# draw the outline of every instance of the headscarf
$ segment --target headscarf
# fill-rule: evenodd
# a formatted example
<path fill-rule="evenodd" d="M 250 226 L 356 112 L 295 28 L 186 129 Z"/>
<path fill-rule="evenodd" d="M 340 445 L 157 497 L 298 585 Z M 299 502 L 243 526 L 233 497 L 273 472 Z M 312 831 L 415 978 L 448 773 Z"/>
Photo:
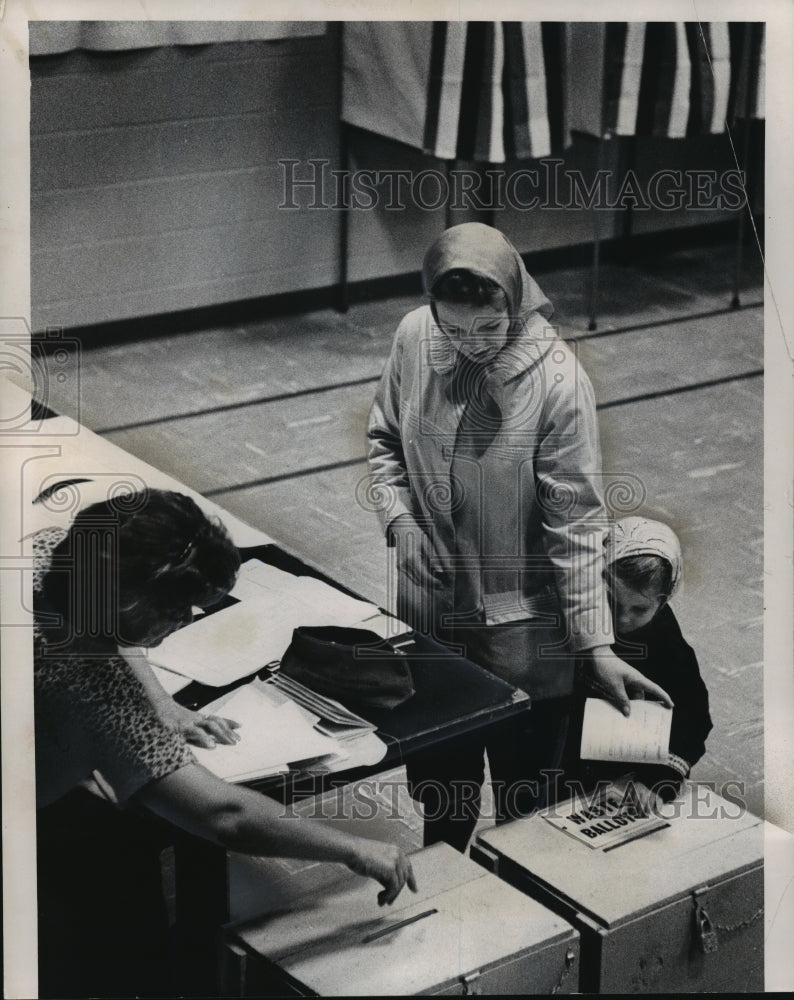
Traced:
<path fill-rule="evenodd" d="M 440 278 L 451 270 L 464 269 L 488 278 L 504 290 L 507 300 L 507 309 L 512 321 L 525 321 L 533 314 L 547 321 L 553 313 L 553 306 L 532 277 L 528 273 L 518 252 L 499 230 L 481 223 L 464 223 L 445 230 L 431 246 L 425 255 L 422 273 L 424 289 L 429 295 Z M 451 342 L 444 335 L 432 337 L 430 348 L 433 367 L 440 373 L 450 371 L 456 362 L 457 354 Z"/>
<path fill-rule="evenodd" d="M 437 281 L 446 273 L 455 269 L 465 269 L 489 278 L 503 289 L 507 297 L 509 315 L 514 319 L 536 311 L 548 320 L 553 314 L 553 306 L 527 271 L 518 252 L 499 230 L 481 223 L 464 223 L 445 230 L 431 246 L 425 255 L 422 274 L 425 291 L 430 294 Z"/>
<path fill-rule="evenodd" d="M 631 516 L 619 520 L 612 525 L 605 540 L 606 550 L 606 562 L 608 566 L 620 559 L 643 555 L 654 555 L 662 557 L 670 563 L 672 570 L 670 597 L 674 594 L 680 585 L 682 573 L 682 555 L 679 541 L 673 530 L 664 523 L 637 516 Z"/>

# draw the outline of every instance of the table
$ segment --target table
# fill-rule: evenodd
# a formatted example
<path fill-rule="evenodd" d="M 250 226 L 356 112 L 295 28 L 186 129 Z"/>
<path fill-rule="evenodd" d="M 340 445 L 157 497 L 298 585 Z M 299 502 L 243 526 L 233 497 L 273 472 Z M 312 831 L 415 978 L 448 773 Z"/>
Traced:
<path fill-rule="evenodd" d="M 259 791 L 286 799 L 305 796 L 390 769 L 405 762 L 413 753 L 452 740 L 476 739 L 494 728 L 519 724 L 530 707 L 528 696 L 430 639 L 419 635 L 405 652 L 413 674 L 416 693 L 409 701 L 392 710 L 367 713 L 387 747 L 386 755 L 377 765 L 330 772 L 318 778 L 293 773 L 288 781 L 272 779 L 250 783 Z M 52 522 L 66 527 L 78 509 L 104 497 L 121 483 L 136 490 L 145 486 L 176 490 L 191 495 L 205 512 L 222 518 L 244 559 L 259 558 L 289 572 L 316 577 L 343 590 L 347 588 L 278 546 L 270 537 L 233 517 L 212 502 L 66 417 L 44 413 L 35 439 L 40 458 L 27 466 L 23 492 L 29 502 L 64 482 L 72 502 L 66 507 L 40 503 L 25 510 L 21 538 Z M 183 973 L 182 992 L 188 995 L 212 995 L 217 989 L 215 934 L 228 915 L 226 856 L 223 850 L 179 831 L 175 839 L 175 865 L 177 930 Z M 194 683 L 180 691 L 179 701 L 200 707 L 219 696 L 224 689 L 203 687 Z"/>
<path fill-rule="evenodd" d="M 295 770 L 287 777 L 263 779 L 246 784 L 289 803 L 402 765 L 414 753 L 451 740 L 480 739 L 486 730 L 520 724 L 530 706 L 528 695 L 490 674 L 482 668 L 425 636 L 413 634 L 411 646 L 403 646 L 411 669 L 416 691 L 412 698 L 393 709 L 368 710 L 365 714 L 387 746 L 386 756 L 375 765 L 345 770 L 344 764 L 326 774 L 306 776 Z M 212 995 L 217 988 L 215 961 L 215 933 L 228 918 L 228 894 L 225 850 L 180 832 L 175 839 L 175 870 L 178 937 L 184 977 L 182 988 L 188 994 Z M 272 544 L 240 550 L 243 558 L 257 558 L 289 571 L 324 578 L 322 574 Z M 194 683 L 177 694 L 177 701 L 199 708 L 224 691 Z M 247 683 L 249 677 L 235 683 Z"/>

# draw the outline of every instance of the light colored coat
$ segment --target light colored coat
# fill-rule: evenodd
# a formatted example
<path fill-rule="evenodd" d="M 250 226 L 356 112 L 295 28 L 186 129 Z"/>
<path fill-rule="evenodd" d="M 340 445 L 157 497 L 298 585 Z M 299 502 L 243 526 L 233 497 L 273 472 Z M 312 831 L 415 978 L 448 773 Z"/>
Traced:
<path fill-rule="evenodd" d="M 434 363 L 444 339 L 427 305 L 409 313 L 401 322 L 371 410 L 368 432 L 371 495 L 377 495 L 384 530 L 398 515 L 410 512 L 430 535 L 439 578 L 434 591 L 405 601 L 408 580 L 401 578 L 403 613 L 413 614 L 415 628 L 429 623 L 440 638 L 450 626 L 457 637 L 472 638 L 477 661 L 540 699 L 571 692 L 574 653 L 613 642 L 611 618 L 602 577 L 606 517 L 600 494 L 600 456 L 594 399 L 590 381 L 573 354 L 539 312 L 530 313 L 502 351 L 489 364 L 469 369 L 463 393 L 453 393 L 453 383 L 461 374 Z"/>

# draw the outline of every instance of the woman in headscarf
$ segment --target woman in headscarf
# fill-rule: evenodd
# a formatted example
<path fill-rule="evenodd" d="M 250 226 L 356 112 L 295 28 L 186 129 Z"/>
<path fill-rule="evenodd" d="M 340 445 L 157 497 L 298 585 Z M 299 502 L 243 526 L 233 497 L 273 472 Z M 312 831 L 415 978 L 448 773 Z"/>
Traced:
<path fill-rule="evenodd" d="M 525 813 L 544 799 L 536 780 L 558 765 L 565 739 L 576 657 L 585 657 L 595 683 L 628 715 L 631 695 L 646 695 L 670 703 L 664 691 L 612 653 L 613 632 L 602 575 L 605 514 L 599 490 L 600 458 L 594 399 L 589 379 L 549 322 L 553 309 L 510 242 L 493 227 L 472 222 L 447 229 L 426 252 L 422 279 L 430 302 L 409 313 L 400 324 L 372 406 L 368 431 L 370 484 L 389 543 L 397 547 L 398 615 L 531 695 L 531 730 L 509 739 L 491 739 L 487 747 L 498 820 Z M 444 757 L 431 753 L 408 769 L 415 795 L 437 819 L 426 825 L 426 842 L 443 838 L 463 850 L 477 817 L 483 764 L 481 747 L 461 747 Z"/>

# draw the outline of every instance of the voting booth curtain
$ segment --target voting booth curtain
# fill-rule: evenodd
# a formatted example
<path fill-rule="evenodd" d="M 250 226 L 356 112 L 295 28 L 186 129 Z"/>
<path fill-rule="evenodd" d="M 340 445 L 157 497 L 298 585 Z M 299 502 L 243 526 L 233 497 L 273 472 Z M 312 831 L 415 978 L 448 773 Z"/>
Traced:
<path fill-rule="evenodd" d="M 676 138 L 722 132 L 736 120 L 764 116 L 764 23 L 516 22 L 349 22 L 344 25 L 342 118 L 344 122 L 399 141 L 444 160 L 463 159 L 492 163 L 549 155 L 569 146 L 573 130 L 595 136 L 657 136 Z"/>
<path fill-rule="evenodd" d="M 498 163 L 508 159 L 546 156 L 566 143 L 564 24 L 481 22 L 351 22 L 344 24 L 342 117 L 345 122 L 416 147 L 441 159 L 464 159 Z"/>

